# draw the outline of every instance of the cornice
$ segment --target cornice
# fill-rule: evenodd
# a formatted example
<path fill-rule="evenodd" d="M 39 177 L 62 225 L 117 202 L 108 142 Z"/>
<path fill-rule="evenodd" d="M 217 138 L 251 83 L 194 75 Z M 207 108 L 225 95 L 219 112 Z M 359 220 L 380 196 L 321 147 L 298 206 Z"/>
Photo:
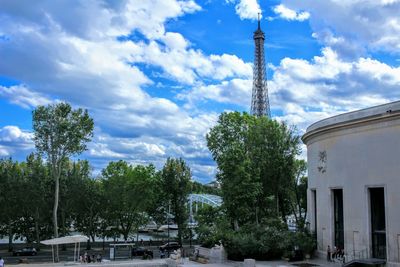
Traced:
<path fill-rule="evenodd" d="M 341 130 L 363 126 L 376 123 L 398 119 L 400 118 L 400 109 L 392 110 L 394 109 L 387 109 L 384 111 L 385 107 L 389 108 L 392 107 L 396 107 L 396 108 L 400 105 L 400 101 L 382 105 L 371 108 L 348 113 L 343 114 L 326 119 L 315 123 L 308 127 L 307 131 L 301 138 L 303 142 L 307 145 L 311 139 L 315 137 L 334 132 Z M 364 113 L 370 113 L 366 116 L 357 116 L 357 113 Z M 346 117 L 353 117 L 353 119 L 346 119 Z"/>

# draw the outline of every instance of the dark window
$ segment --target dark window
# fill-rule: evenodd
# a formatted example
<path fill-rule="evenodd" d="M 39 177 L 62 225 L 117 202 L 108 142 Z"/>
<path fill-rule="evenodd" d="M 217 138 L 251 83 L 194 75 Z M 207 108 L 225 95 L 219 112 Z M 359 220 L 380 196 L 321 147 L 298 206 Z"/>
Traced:
<path fill-rule="evenodd" d="M 384 188 L 369 188 L 370 196 L 371 218 L 372 247 L 372 257 L 377 258 L 386 259 L 386 238 L 385 215 L 385 209 L 384 192 Z"/>
<path fill-rule="evenodd" d="M 318 230 L 317 225 L 317 203 L 316 190 L 312 190 L 311 193 L 312 191 L 312 197 L 314 205 L 313 207 L 314 223 L 314 232 L 316 238 L 317 236 L 317 228 Z"/>
<path fill-rule="evenodd" d="M 337 248 L 344 249 L 344 231 L 343 210 L 343 190 L 341 189 L 334 189 L 333 191 L 334 203 L 334 229 L 335 245 Z"/>

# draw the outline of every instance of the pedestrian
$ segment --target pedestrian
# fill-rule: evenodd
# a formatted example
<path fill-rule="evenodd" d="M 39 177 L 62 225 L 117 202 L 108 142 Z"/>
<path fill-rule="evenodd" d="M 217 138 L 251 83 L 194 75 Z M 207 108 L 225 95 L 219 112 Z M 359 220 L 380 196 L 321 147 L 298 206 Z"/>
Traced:
<path fill-rule="evenodd" d="M 331 260 L 331 249 L 329 245 L 328 244 L 327 253 L 327 261 L 330 262 Z"/>
<path fill-rule="evenodd" d="M 0 267 L 4 267 L 5 265 L 4 261 L 0 255 Z"/>
<path fill-rule="evenodd" d="M 142 238 L 140 241 L 140 245 L 143 246 L 144 244 L 144 242 Z"/>
<path fill-rule="evenodd" d="M 337 257 L 338 252 L 338 248 L 335 246 L 334 246 L 332 254 L 332 259 L 336 259 Z"/>
<path fill-rule="evenodd" d="M 152 246 L 152 239 L 150 237 L 149 242 L 149 246 Z"/>

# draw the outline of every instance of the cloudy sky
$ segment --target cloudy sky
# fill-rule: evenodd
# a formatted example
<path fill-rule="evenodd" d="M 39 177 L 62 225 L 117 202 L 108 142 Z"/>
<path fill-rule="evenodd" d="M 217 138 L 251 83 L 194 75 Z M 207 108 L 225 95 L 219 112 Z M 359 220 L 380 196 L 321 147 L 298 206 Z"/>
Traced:
<path fill-rule="evenodd" d="M 123 159 L 135 164 L 153 163 L 160 168 L 168 157 L 183 157 L 192 168 L 194 179 L 203 182 L 213 180 L 215 173 L 215 165 L 206 146 L 205 135 L 222 111 L 249 111 L 250 105 L 253 55 L 254 49 L 252 35 L 256 27 L 257 12 L 262 12 L 262 28 L 266 34 L 266 59 L 268 63 L 268 81 L 272 117 L 297 126 L 300 135 L 313 122 L 333 115 L 400 99 L 400 0 L 293 0 L 289 1 L 225 0 L 87 0 L 83 1 L 57 0 L 37 0 L 34 4 L 28 0 L 0 0 L 0 156 L 22 160 L 33 150 L 31 112 L 38 105 L 67 101 L 75 107 L 87 108 L 95 121 L 95 137 L 81 158 L 89 159 L 96 174 L 110 161 Z"/>

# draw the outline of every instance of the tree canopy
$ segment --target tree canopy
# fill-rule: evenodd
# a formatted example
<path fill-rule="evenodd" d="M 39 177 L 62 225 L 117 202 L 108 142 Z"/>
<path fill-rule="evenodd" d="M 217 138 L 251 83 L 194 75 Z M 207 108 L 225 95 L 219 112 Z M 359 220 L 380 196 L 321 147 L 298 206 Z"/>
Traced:
<path fill-rule="evenodd" d="M 93 130 L 94 124 L 87 111 L 80 109 L 73 110 L 71 106 L 67 103 L 59 103 L 54 105 L 42 106 L 38 106 L 33 112 L 33 122 L 34 140 L 36 148 L 39 153 L 44 154 L 51 167 L 50 172 L 55 181 L 53 215 L 54 233 L 54 237 L 58 237 L 58 216 L 57 216 L 59 200 L 59 181 L 62 170 L 62 163 L 71 156 L 78 154 L 86 150 L 86 143 L 90 141 L 93 134 Z M 58 246 L 55 255 L 58 262 Z"/>
<path fill-rule="evenodd" d="M 178 241 L 182 242 L 183 233 L 186 228 L 187 221 L 188 217 L 186 204 L 188 195 L 190 191 L 191 181 L 191 173 L 190 169 L 186 164 L 184 160 L 180 158 L 178 159 L 168 158 L 161 172 L 161 179 L 165 197 L 165 204 L 170 206 L 170 210 L 175 219 L 175 221 L 178 227 Z"/>
<path fill-rule="evenodd" d="M 212 128 L 207 136 L 207 143 L 212 155 L 218 166 L 217 178 L 221 183 L 222 194 L 227 212 L 236 228 L 241 224 L 253 222 L 258 223 L 265 218 L 274 217 L 279 217 L 283 219 L 291 212 L 286 202 L 290 194 L 288 187 L 294 179 L 296 157 L 300 152 L 300 139 L 295 133 L 295 129 L 289 127 L 284 123 L 269 119 L 265 117 L 255 117 L 246 113 L 233 112 L 229 113 L 221 113 L 217 125 Z"/>

